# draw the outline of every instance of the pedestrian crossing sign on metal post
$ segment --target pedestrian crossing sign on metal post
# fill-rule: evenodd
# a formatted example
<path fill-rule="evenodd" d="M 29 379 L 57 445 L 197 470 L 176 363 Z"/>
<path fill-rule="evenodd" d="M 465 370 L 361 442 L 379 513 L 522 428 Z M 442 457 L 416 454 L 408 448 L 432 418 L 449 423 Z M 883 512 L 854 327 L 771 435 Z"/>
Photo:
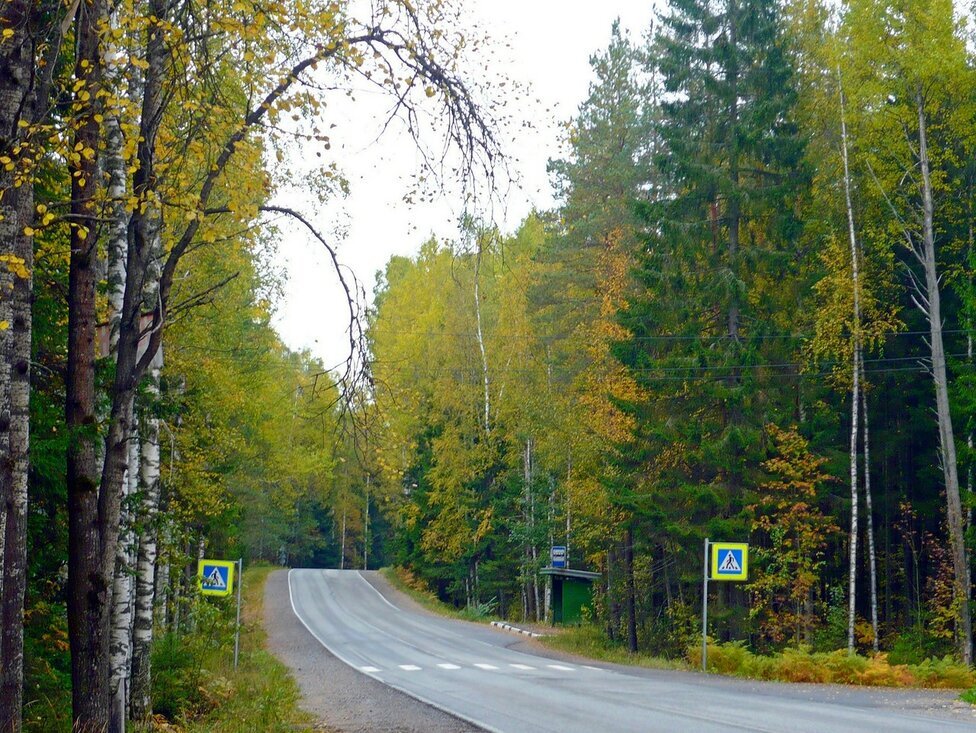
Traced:
<path fill-rule="evenodd" d="M 727 581 L 745 581 L 748 576 L 748 543 L 711 542 L 707 537 L 704 541 L 702 608 L 702 672 L 707 671 L 707 637 L 708 601 L 708 580 Z"/>
<path fill-rule="evenodd" d="M 220 596 L 230 596 L 233 592 L 234 586 L 236 561 L 226 561 L 202 559 L 198 563 L 198 582 L 200 590 L 203 595 Z"/>
<path fill-rule="evenodd" d="M 743 581 L 747 579 L 748 573 L 748 543 L 739 543 L 716 542 L 710 543 L 711 557 L 711 568 L 710 579 L 718 581 Z"/>

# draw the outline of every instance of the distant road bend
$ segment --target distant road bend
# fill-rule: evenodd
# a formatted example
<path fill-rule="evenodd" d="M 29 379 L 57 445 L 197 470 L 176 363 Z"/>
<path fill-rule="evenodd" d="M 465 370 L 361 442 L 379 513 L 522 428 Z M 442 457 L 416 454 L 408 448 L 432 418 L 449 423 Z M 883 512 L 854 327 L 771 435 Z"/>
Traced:
<path fill-rule="evenodd" d="M 429 615 L 395 605 L 395 598 L 371 572 L 296 569 L 289 572 L 288 582 L 292 608 L 300 621 L 325 648 L 358 671 L 486 730 L 507 733 L 725 732 L 741 731 L 833 733 L 869 731 L 915 733 L 976 730 L 976 718 L 967 706 L 952 702 L 956 693 L 764 683 L 690 673 L 637 669 L 601 664 L 586 665 L 539 656 L 513 647 L 525 646 L 520 637 L 477 625 Z"/>

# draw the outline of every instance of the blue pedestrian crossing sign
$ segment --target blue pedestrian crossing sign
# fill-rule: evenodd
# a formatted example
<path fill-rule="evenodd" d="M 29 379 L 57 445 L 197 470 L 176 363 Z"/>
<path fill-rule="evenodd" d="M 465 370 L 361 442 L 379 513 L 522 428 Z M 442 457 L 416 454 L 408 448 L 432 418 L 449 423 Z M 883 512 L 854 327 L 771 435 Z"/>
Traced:
<path fill-rule="evenodd" d="M 233 593 L 235 561 L 226 561 L 202 559 L 198 563 L 198 584 L 202 595 L 227 596 Z"/>
<path fill-rule="evenodd" d="M 720 581 L 743 581 L 747 579 L 748 569 L 748 543 L 711 542 L 710 546 L 711 550 L 711 568 L 710 579 Z"/>

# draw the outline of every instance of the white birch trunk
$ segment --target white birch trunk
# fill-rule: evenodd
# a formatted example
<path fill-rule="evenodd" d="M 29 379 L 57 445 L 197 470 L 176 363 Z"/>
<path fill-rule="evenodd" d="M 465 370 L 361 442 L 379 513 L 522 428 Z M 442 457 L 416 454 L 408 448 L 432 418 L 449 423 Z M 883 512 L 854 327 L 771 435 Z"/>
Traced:
<path fill-rule="evenodd" d="M 108 219 L 106 241 L 107 259 L 107 290 L 110 354 L 116 359 L 126 277 L 129 215 L 126 208 L 128 177 L 123 151 L 122 112 L 121 100 L 125 83 L 123 70 L 124 58 L 110 41 L 104 53 L 106 84 L 116 99 L 106 107 L 104 169 L 107 176 Z M 132 532 L 133 518 L 128 498 L 138 490 L 134 469 L 139 459 L 138 427 L 134 427 L 128 447 L 128 471 L 122 483 L 123 493 L 113 590 L 110 651 L 112 707 L 110 729 L 113 733 L 124 732 L 128 707 L 129 677 L 131 654 L 134 536 Z M 109 22 L 114 28 L 118 24 L 114 16 Z M 100 450 L 103 446 L 100 440 L 96 445 Z"/>
<path fill-rule="evenodd" d="M 850 451 L 851 519 L 849 563 L 848 632 L 848 653 L 854 653 L 854 633 L 856 610 L 856 571 L 858 531 L 858 481 L 857 448 L 860 395 L 860 365 L 862 357 L 859 268 L 859 257 L 852 206 L 845 104 L 840 67 L 837 71 L 840 94 L 840 110 L 845 200 L 850 243 L 854 317 L 853 336 L 852 384 Z"/>
<path fill-rule="evenodd" d="M 369 512 L 370 490 L 370 475 L 367 471 L 365 485 L 365 503 L 364 526 L 364 535 L 363 566 L 363 570 L 368 570 L 369 540 Z"/>
<path fill-rule="evenodd" d="M 341 536 L 340 559 L 340 569 L 344 569 L 346 539 L 346 510 L 344 507 L 343 512 L 341 526 Z"/>
<path fill-rule="evenodd" d="M 921 170 L 923 220 L 922 237 L 922 262 L 925 274 L 925 295 L 930 332 L 931 366 L 936 395 L 936 409 L 947 502 L 947 518 L 952 554 L 959 616 L 957 630 L 960 658 L 967 665 L 972 663 L 972 625 L 970 611 L 970 583 L 968 561 L 965 544 L 955 441 L 949 401 L 946 359 L 944 347 L 938 272 L 935 249 L 934 218 L 934 206 L 928 146 L 924 100 L 920 90 L 916 97 L 919 131 L 919 162 Z"/>
<path fill-rule="evenodd" d="M 134 519 L 130 507 L 130 497 L 138 490 L 133 478 L 137 473 L 139 454 L 139 441 L 136 429 L 129 442 L 129 466 L 125 482 L 120 521 L 120 531 L 116 557 L 116 566 L 113 584 L 112 629 L 110 649 L 112 709 L 110 731 L 124 731 L 128 706 L 129 676 L 131 662 L 133 575 L 135 537 L 132 528 Z"/>
<path fill-rule="evenodd" d="M 866 379 L 864 373 L 863 356 L 860 363 L 861 377 L 861 389 L 863 416 L 864 481 L 865 495 L 866 524 L 868 548 L 870 583 L 871 617 L 873 634 L 872 647 L 874 652 L 879 652 L 878 608 L 877 595 L 877 575 L 876 556 L 873 523 L 873 504 L 870 475 L 870 458 L 869 419 L 866 392 Z"/>
<path fill-rule="evenodd" d="M 132 657 L 132 689 L 130 709 L 132 720 L 145 721 L 151 713 L 150 687 L 151 683 L 151 650 L 154 618 L 153 609 L 157 552 L 157 531 L 156 520 L 160 490 L 160 474 L 159 419 L 154 414 L 153 403 L 158 400 L 162 353 L 160 349 L 150 373 L 147 388 L 150 404 L 149 412 L 140 423 L 142 443 L 141 460 L 139 470 L 142 498 L 140 522 L 141 531 L 137 567 Z"/>
<path fill-rule="evenodd" d="M 170 576 L 170 565 L 168 561 L 158 562 L 156 577 L 156 586 L 154 594 L 156 600 L 155 607 L 155 618 L 154 623 L 164 629 L 168 629 L 170 621 L 169 607 L 170 605 L 170 592 L 169 588 Z"/>
<path fill-rule="evenodd" d="M 474 279 L 474 298 L 476 321 L 476 334 L 481 358 L 484 394 L 484 427 L 486 434 L 490 432 L 490 389 L 488 365 L 483 333 L 482 324 L 480 294 L 480 274 L 483 251 L 479 241 L 476 255 Z"/>

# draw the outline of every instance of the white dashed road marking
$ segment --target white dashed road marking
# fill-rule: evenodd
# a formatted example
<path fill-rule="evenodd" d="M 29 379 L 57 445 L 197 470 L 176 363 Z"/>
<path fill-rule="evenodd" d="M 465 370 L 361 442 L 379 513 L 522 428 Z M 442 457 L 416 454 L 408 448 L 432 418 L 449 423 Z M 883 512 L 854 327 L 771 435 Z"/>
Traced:
<path fill-rule="evenodd" d="M 510 663 L 507 667 L 522 671 L 535 671 L 539 667 L 518 663 Z M 547 664 L 546 667 L 552 670 L 566 672 L 574 672 L 577 668 L 558 664 Z M 498 666 L 486 663 L 472 663 L 472 667 L 487 671 L 495 671 L 500 670 Z M 397 665 L 402 671 L 414 672 L 424 670 L 421 666 L 410 664 Z M 437 667 L 444 670 L 461 670 L 462 666 L 452 663 L 437 663 Z M 370 674 L 380 673 L 383 669 L 373 666 L 360 666 L 360 671 Z M 584 668 L 596 671 L 607 671 L 600 668 L 584 665 L 580 666 Z"/>

